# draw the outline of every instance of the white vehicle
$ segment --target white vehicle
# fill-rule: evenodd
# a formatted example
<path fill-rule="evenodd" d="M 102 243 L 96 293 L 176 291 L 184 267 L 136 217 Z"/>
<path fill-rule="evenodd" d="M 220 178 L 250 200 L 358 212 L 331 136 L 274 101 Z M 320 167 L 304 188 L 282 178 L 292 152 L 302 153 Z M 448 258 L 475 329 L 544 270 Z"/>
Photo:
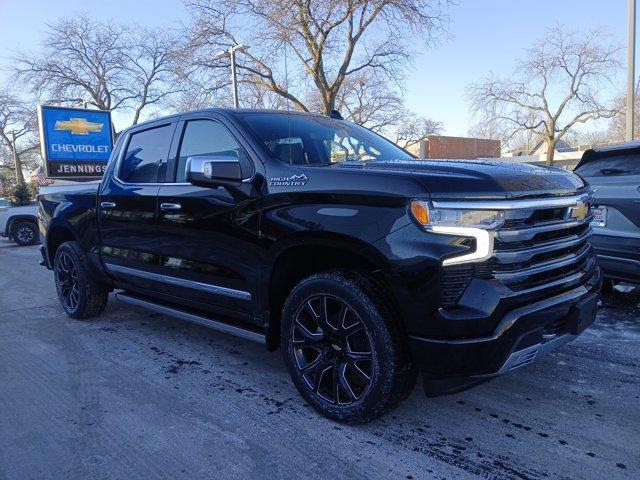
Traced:
<path fill-rule="evenodd" d="M 37 222 L 38 207 L 35 203 L 30 205 L 17 207 L 12 207 L 9 201 L 0 197 L 0 235 L 11 239 L 21 246 L 25 246 L 32 245 L 38 242 L 39 238 Z"/>

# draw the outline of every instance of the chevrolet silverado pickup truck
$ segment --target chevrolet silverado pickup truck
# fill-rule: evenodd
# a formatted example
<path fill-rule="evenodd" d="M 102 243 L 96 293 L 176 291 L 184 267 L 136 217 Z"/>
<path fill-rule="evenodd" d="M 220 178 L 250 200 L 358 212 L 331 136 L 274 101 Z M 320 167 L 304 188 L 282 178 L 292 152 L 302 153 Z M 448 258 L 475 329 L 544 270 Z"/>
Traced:
<path fill-rule="evenodd" d="M 590 238 L 589 186 L 574 174 L 560 170 L 496 161 L 421 161 L 370 130 L 345 121 L 336 113 L 328 116 L 278 111 L 213 109 L 170 116 L 128 128 L 120 134 L 100 184 L 53 191 L 43 188 L 39 197 L 43 264 L 52 269 L 61 306 L 72 318 L 88 318 L 103 312 L 109 292 L 122 301 L 260 342 L 272 351 L 279 347 L 293 382 L 306 401 L 327 417 L 346 423 L 364 423 L 391 409 L 410 393 L 420 371 L 428 396 L 458 391 L 528 364 L 573 339 L 594 321 L 601 280 Z"/>

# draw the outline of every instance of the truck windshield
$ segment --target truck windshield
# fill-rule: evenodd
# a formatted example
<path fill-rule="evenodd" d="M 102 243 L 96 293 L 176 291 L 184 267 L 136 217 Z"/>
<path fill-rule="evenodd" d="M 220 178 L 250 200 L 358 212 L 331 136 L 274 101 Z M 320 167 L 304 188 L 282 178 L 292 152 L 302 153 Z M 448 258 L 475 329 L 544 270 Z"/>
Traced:
<path fill-rule="evenodd" d="M 258 139 L 263 142 L 275 157 L 284 162 L 293 165 L 328 165 L 339 162 L 406 159 L 412 158 L 409 154 L 389 141 L 367 129 L 347 121 L 316 115 L 253 113 L 244 113 L 241 118 Z"/>

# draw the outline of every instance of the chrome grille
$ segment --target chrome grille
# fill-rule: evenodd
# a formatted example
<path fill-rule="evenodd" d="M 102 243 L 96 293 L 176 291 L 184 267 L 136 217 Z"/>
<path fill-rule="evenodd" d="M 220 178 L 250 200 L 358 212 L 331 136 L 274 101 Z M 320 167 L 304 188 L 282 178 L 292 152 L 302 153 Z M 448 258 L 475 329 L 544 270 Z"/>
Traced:
<path fill-rule="evenodd" d="M 493 253 L 490 259 L 484 262 L 446 266 L 442 268 L 441 287 L 441 304 L 445 307 L 455 306 L 472 278 L 494 279 L 499 281 L 508 289 L 506 295 L 520 295 L 552 288 L 560 288 L 570 282 L 580 282 L 590 276 L 596 264 L 595 256 L 588 240 L 591 233 L 590 223 L 592 215 L 580 220 L 570 217 L 571 202 L 557 198 L 551 200 L 547 199 L 540 202 L 540 207 L 536 208 L 536 201 L 528 201 L 522 209 L 516 200 L 505 207 L 506 221 L 494 234 L 493 243 Z M 488 203 L 479 205 L 487 208 Z"/>
<path fill-rule="evenodd" d="M 591 231 L 589 224 L 591 215 L 581 221 L 573 219 L 568 220 L 568 208 L 533 210 L 530 215 L 515 221 L 507 221 L 494 235 L 494 254 L 490 260 L 492 276 L 500 281 L 516 294 L 558 285 L 575 277 L 579 278 L 586 271 L 590 271 L 595 265 L 595 259 L 588 241 Z"/>

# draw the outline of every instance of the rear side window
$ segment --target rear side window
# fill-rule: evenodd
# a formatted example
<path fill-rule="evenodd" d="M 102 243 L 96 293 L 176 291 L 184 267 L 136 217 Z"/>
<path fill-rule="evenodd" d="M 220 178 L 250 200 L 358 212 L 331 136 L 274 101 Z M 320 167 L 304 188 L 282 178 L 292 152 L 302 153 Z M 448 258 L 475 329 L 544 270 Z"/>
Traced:
<path fill-rule="evenodd" d="M 640 175 L 640 155 L 620 155 L 618 156 L 606 157 L 594 160 L 576 169 L 574 172 L 583 177 L 601 177 L 619 175 Z"/>
<path fill-rule="evenodd" d="M 172 134 L 172 125 L 165 125 L 132 134 L 124 157 L 118 173 L 118 179 L 128 183 L 150 183 L 163 182 L 165 178 L 166 161 Z"/>
<path fill-rule="evenodd" d="M 187 122 L 181 144 L 179 154 L 176 177 L 176 182 L 183 184 L 186 180 L 186 165 L 188 157 L 207 156 L 220 156 L 236 158 L 240 161 L 243 176 L 248 177 L 252 175 L 252 164 L 241 146 L 225 126 L 216 121 L 210 120 L 193 120 Z"/>

